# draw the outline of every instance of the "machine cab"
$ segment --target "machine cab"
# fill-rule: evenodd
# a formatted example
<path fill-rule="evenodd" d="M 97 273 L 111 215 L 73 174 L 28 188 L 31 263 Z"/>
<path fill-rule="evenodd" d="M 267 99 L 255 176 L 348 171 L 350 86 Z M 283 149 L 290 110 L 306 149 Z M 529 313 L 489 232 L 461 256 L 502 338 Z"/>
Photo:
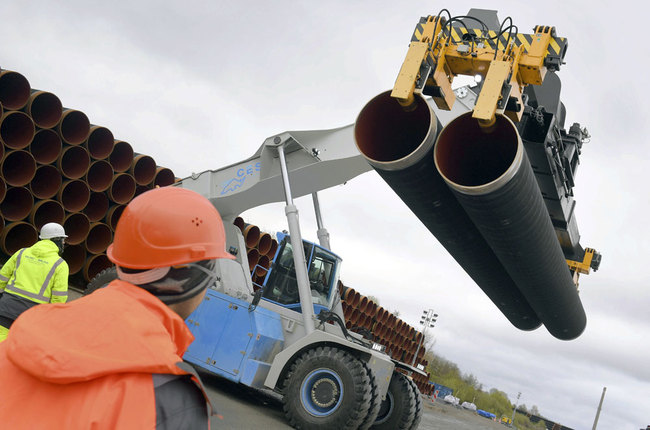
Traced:
<path fill-rule="evenodd" d="M 300 312 L 300 301 L 293 256 L 293 250 L 288 234 L 278 233 L 277 237 L 279 244 L 277 252 L 261 287 L 263 288 L 262 298 L 280 305 Z M 330 251 L 316 244 L 303 240 L 303 245 L 315 314 L 324 309 L 329 311 L 335 297 L 341 259 Z"/>

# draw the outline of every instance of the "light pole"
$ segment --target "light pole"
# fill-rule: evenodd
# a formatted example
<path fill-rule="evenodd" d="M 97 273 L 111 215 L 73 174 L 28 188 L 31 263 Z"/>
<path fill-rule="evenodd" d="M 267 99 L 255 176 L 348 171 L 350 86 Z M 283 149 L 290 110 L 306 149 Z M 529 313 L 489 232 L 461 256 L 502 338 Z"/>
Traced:
<path fill-rule="evenodd" d="M 420 325 L 423 325 L 422 336 L 415 353 L 412 361 L 411 365 L 414 366 L 420 349 L 424 340 L 427 327 L 433 328 L 437 320 L 438 314 L 434 313 L 433 309 L 429 309 L 424 311 L 421 317 Z"/>
<path fill-rule="evenodd" d="M 517 399 L 514 407 L 510 425 L 511 428 L 514 424 L 514 422 L 516 411 L 521 394 L 521 392 L 518 392 Z"/>

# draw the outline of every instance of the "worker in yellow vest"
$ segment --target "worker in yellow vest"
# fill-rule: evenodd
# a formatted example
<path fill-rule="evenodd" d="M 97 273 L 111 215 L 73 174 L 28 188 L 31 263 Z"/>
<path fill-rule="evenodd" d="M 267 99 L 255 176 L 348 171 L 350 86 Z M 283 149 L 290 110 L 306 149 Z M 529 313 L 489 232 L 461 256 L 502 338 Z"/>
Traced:
<path fill-rule="evenodd" d="M 38 242 L 30 247 L 21 249 L 14 254 L 4 265 L 0 271 L 0 343 L 7 337 L 9 329 L 17 317 L 26 310 L 38 304 L 47 303 L 65 303 L 68 295 L 68 279 L 69 269 L 67 264 L 60 256 L 64 247 L 66 235 L 63 227 L 56 223 L 47 223 L 41 229 Z"/>

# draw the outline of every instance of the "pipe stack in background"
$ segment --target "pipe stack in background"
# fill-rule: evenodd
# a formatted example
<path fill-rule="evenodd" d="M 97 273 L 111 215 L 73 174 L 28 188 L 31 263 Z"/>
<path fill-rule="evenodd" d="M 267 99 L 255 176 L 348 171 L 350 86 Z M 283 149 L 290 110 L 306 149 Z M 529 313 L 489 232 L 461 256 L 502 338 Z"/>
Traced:
<path fill-rule="evenodd" d="M 386 309 L 378 305 L 367 297 L 360 294 L 353 288 L 344 286 L 339 280 L 339 291 L 341 295 L 343 311 L 347 329 L 362 334 L 370 334 L 373 341 L 385 346 L 387 353 L 394 359 L 410 365 L 415 360 L 415 365 L 422 364 L 425 368 L 428 363 L 424 358 L 426 350 L 424 343 L 418 348 L 422 339 L 422 333 Z M 428 395 L 432 393 L 433 386 L 428 383 L 430 375 L 424 376 L 415 373 L 411 376 L 423 395 Z"/>
<path fill-rule="evenodd" d="M 149 189 L 174 183 L 175 177 L 170 169 L 158 166 L 151 156 L 134 153 L 130 143 L 116 139 L 108 128 L 91 124 L 87 116 L 79 110 L 64 108 L 59 98 L 50 92 L 32 89 L 27 79 L 19 73 L 0 69 L 0 199 L 0 261 L 4 261 L 19 249 L 33 245 L 38 239 L 38 232 L 44 223 L 55 222 L 63 225 L 69 237 L 63 255 L 70 269 L 70 285 L 83 290 L 88 281 L 111 264 L 105 252 L 112 239 L 117 222 L 126 204 L 137 195 Z"/>
<path fill-rule="evenodd" d="M 277 251 L 278 245 L 278 241 L 268 233 L 260 231 L 259 227 L 251 224 L 245 223 L 241 217 L 237 217 L 233 222 L 241 231 L 244 237 L 249 265 L 249 269 L 255 290 L 262 285 Z"/>

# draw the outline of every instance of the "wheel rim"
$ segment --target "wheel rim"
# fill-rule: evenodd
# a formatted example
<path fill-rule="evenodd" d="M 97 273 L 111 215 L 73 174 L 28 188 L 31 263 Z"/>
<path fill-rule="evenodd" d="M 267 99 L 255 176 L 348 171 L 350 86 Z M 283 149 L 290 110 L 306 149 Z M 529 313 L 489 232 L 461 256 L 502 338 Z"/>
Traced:
<path fill-rule="evenodd" d="M 381 404 L 379 412 L 375 421 L 375 424 L 381 424 L 388 420 L 390 417 L 394 408 L 394 399 L 392 393 L 389 391 L 386 396 L 386 398 Z"/>
<path fill-rule="evenodd" d="M 336 411 L 340 405 L 343 397 L 343 385 L 341 379 L 336 373 L 329 369 L 316 369 L 306 376 L 301 385 L 301 401 L 306 411 L 313 416 L 321 417 L 330 415 Z"/>

